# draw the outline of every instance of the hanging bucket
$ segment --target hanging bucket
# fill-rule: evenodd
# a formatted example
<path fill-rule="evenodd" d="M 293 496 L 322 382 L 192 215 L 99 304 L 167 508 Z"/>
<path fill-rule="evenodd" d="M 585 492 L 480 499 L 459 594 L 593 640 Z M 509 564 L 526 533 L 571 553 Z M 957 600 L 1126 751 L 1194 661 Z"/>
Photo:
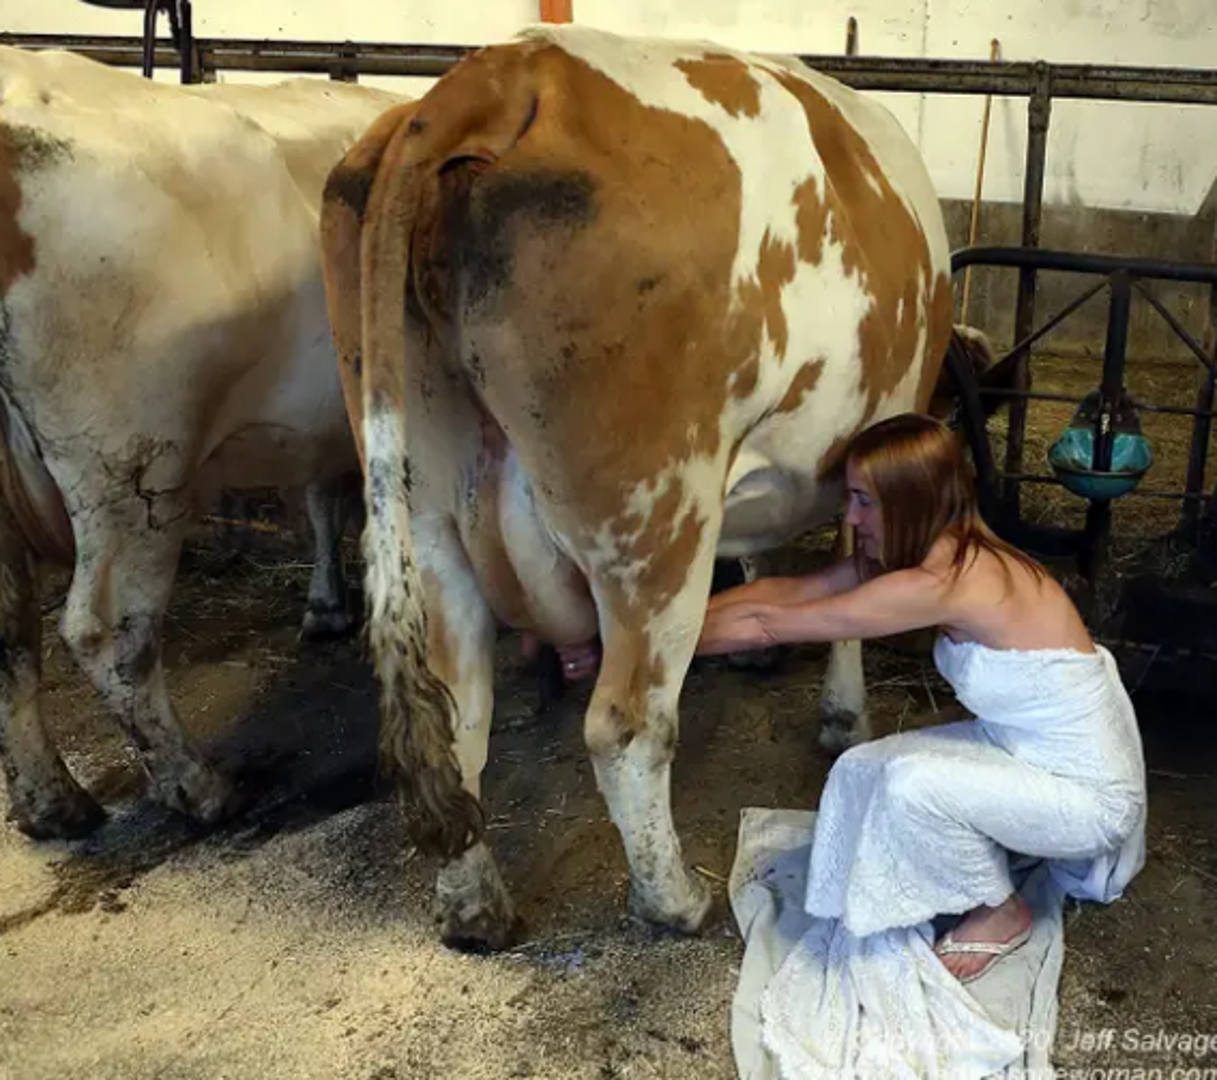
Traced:
<path fill-rule="evenodd" d="M 1106 418 L 1112 432 L 1111 468 L 1103 472 L 1094 467 L 1096 428 L 1103 422 L 1101 397 L 1098 391 L 1092 391 L 1077 408 L 1069 426 L 1048 451 L 1048 461 L 1054 473 L 1066 489 L 1082 498 L 1104 501 L 1115 499 L 1134 490 L 1153 463 L 1151 445 L 1141 432 L 1138 418 L 1129 398 L 1123 393 L 1119 402 Z"/>

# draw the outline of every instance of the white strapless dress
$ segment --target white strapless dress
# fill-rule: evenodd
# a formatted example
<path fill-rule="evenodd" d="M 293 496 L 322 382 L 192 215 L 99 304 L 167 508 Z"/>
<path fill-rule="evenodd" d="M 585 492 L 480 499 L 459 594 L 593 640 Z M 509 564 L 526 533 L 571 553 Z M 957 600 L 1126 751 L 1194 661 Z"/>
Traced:
<path fill-rule="evenodd" d="M 811 927 L 768 985 L 762 1001 L 763 1043 L 775 1056 L 784 1080 L 846 1076 L 979 1077 L 997 1073 L 1019 1053 L 1019 1040 L 995 1025 L 934 955 L 932 918 L 1001 902 L 1013 891 L 1010 855 L 1041 857 L 1061 893 L 1105 903 L 1116 899 L 1145 863 L 1146 774 L 1136 718 L 1113 657 L 1100 646 L 1094 654 L 1070 650 L 1006 651 L 941 637 L 935 647 L 935 664 L 976 719 L 892 736 L 849 749 L 833 766 L 821 797 L 809 863 L 805 903 Z"/>
<path fill-rule="evenodd" d="M 835 763 L 822 795 L 808 880 L 806 909 L 812 915 L 840 918 L 857 936 L 999 902 L 1011 893 L 1007 852 L 1052 859 L 1051 872 L 1065 893 L 1107 903 L 1119 895 L 1144 862 L 1145 770 L 1136 718 L 1113 657 L 1101 646 L 1092 654 L 1069 650 L 1008 651 L 940 637 L 935 647 L 935 663 L 961 703 L 978 718 L 876 740 L 850 750 Z"/>

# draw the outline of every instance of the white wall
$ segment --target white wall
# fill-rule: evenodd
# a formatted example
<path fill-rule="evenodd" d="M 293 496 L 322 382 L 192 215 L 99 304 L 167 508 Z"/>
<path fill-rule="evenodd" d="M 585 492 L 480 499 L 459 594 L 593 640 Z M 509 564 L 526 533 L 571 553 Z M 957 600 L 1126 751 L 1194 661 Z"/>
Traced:
<path fill-rule="evenodd" d="M 624 32 L 707 38 L 738 48 L 805 53 L 840 53 L 844 47 L 846 18 L 858 17 L 862 54 L 985 59 L 992 36 L 1000 38 L 1004 59 L 1089 63 L 1217 67 L 1217 4 L 1210 0 L 671 0 L 574 0 L 576 20 Z M 1052 111 L 1045 195 L 1050 202 L 1193 214 L 1217 177 L 1217 107 L 1056 102 Z M 194 0 L 196 34 L 222 36 L 473 44 L 501 40 L 537 17 L 537 0 Z M 887 102 L 921 146 L 943 198 L 970 198 L 974 183 L 983 101 L 974 97 L 884 95 Z M 0 0 L 0 29 L 22 32 L 136 34 L 141 23 L 139 13 L 107 11 L 72 0 Z M 984 192 L 986 199 L 1020 200 L 1026 133 L 1026 99 L 994 100 Z M 430 81 L 368 80 L 419 94 Z"/>

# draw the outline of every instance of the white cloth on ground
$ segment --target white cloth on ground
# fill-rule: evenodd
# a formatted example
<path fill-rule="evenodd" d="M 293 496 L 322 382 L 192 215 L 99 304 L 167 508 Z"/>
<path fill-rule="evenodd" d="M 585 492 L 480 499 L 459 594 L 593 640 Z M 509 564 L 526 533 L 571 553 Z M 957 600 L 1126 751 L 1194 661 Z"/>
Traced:
<path fill-rule="evenodd" d="M 955 1075 L 977 1075 L 989 1068 L 1004 1080 L 1056 1080 L 1049 1058 L 1057 1020 L 1057 989 L 1063 958 L 1062 895 L 1041 862 L 1019 888 L 1035 913 L 1031 940 L 970 985 L 962 986 L 935 960 L 923 965 L 912 951 L 894 947 L 884 966 L 897 977 L 873 979 L 860 960 L 850 965 L 850 979 L 837 967 L 820 966 L 816 984 L 806 966 L 784 969 L 785 985 L 774 978 L 813 925 L 834 925 L 840 935 L 848 935 L 837 920 L 817 920 L 802 909 L 815 812 L 750 808 L 742 812 L 736 857 L 729 886 L 731 905 L 745 945 L 731 1016 L 731 1039 L 739 1080 L 779 1080 L 778 1063 L 762 1039 L 761 999 L 772 988 L 767 1006 L 788 1002 L 795 1013 L 786 1023 L 792 1032 L 818 1020 L 820 991 L 831 984 L 839 998 L 855 994 L 855 1000 L 834 1003 L 841 1012 L 857 1018 L 864 1003 L 856 1000 L 856 985 L 869 995 L 865 1008 L 883 1010 L 885 996 L 874 994 L 876 985 L 887 990 L 895 980 L 900 992 L 894 1003 L 908 1013 L 928 1014 L 949 1045 L 974 1049 L 971 1060 L 955 1061 Z M 898 1066 L 862 1066 L 863 1041 L 874 1051 L 874 1015 L 836 1029 L 838 1042 L 819 1041 L 823 1076 L 902 1076 Z M 887 1010 L 888 1031 L 903 1020 L 903 1013 Z M 922 1075 L 950 1075 L 950 1069 L 926 1069 Z M 780 1023 L 769 1015 L 771 1030 Z M 903 1075 L 918 1075 L 912 1066 Z"/>
<path fill-rule="evenodd" d="M 933 955 L 933 917 L 1000 902 L 1013 891 L 1008 852 L 1045 858 L 1055 892 L 1108 903 L 1117 898 L 1144 862 L 1145 777 L 1135 714 L 1111 654 L 1099 646 L 1094 654 L 1071 650 L 1006 651 L 940 638 L 934 652 L 939 669 L 977 720 L 917 731 L 861 745 L 843 754 L 830 772 L 816 821 L 804 907 L 815 918 L 766 990 L 762 1003 L 764 1043 L 778 1058 L 784 1080 L 845 1076 L 980 1077 L 1000 1071 L 1024 1053 L 1019 1037 L 990 1018 Z"/>

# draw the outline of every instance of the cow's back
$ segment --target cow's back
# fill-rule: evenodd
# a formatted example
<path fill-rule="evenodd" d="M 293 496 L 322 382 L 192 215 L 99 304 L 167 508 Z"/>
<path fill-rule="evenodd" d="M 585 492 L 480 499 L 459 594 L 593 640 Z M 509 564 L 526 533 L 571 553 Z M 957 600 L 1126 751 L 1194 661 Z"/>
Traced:
<path fill-rule="evenodd" d="M 350 466 L 352 454 L 326 321 L 316 224 L 326 171 L 393 97 L 374 90 L 301 80 L 268 88 L 222 85 L 186 88 L 152 82 L 66 53 L 0 50 L 0 170 L 16 207 L 0 206 L 0 239 L 25 251 L 18 270 L 2 274 L 4 382 L 42 443 L 61 447 L 61 458 L 129 454 L 133 440 L 152 447 L 168 473 L 208 463 L 215 485 L 301 482 L 323 464 Z M 60 462 L 59 486 L 73 485 Z"/>

